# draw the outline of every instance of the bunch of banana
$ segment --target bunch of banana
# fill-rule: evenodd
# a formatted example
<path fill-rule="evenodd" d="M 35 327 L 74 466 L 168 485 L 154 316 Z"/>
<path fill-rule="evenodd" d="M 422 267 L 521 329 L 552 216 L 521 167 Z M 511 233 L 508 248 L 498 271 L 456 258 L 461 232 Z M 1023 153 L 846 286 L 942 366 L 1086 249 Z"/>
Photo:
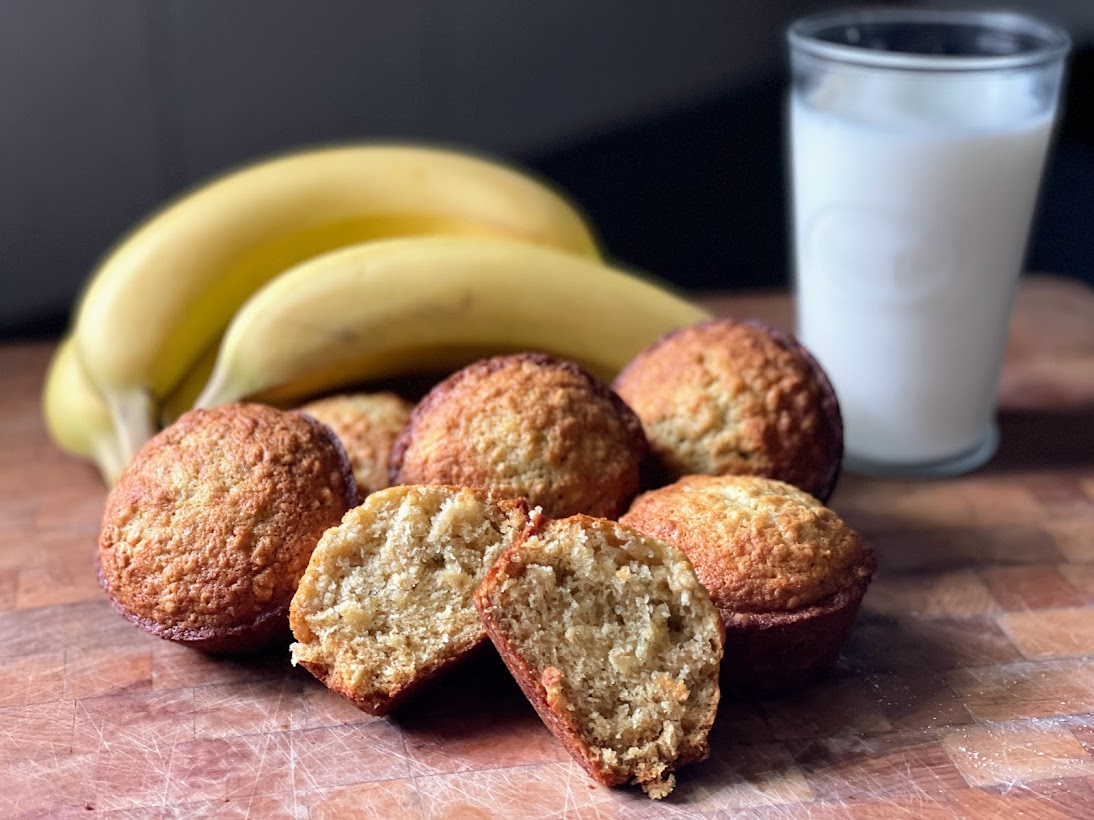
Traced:
<path fill-rule="evenodd" d="M 310 395 L 364 381 L 413 372 L 444 372 L 488 354 L 534 349 L 577 361 L 607 381 L 644 347 L 669 330 L 696 322 L 708 316 L 702 309 L 645 280 L 594 261 L 546 247 L 497 238 L 434 236 L 394 239 L 363 244 L 322 255 L 289 270 L 255 293 L 235 316 L 224 335 L 212 374 L 195 405 L 207 408 L 244 398 L 288 404 Z"/>
<path fill-rule="evenodd" d="M 127 459 L 156 429 L 160 404 L 217 343 L 228 322 L 252 292 L 289 267 L 327 251 L 375 238 L 436 233 L 509 236 L 595 258 L 595 242 L 581 217 L 561 197 L 515 170 L 458 153 L 421 147 L 374 145 L 321 149 L 267 161 L 229 175 L 200 188 L 155 215 L 118 245 L 98 267 L 79 304 L 72 333 L 79 361 L 109 411 L 121 459 Z"/>
<path fill-rule="evenodd" d="M 445 372 L 482 356 L 516 350 L 538 350 L 575 360 L 607 380 L 661 333 L 705 318 L 706 312 L 652 283 L 600 263 L 591 232 L 577 212 L 559 196 L 516 171 L 461 154 L 417 147 L 364 146 L 317 150 L 260 163 L 207 185 L 160 212 L 129 236 L 99 266 L 81 301 L 71 336 L 59 347 L 45 386 L 43 405 L 50 434 L 62 448 L 95 462 L 110 484 L 144 440 L 192 406 L 209 407 L 243 398 L 286 404 L 332 389 L 411 372 Z"/>

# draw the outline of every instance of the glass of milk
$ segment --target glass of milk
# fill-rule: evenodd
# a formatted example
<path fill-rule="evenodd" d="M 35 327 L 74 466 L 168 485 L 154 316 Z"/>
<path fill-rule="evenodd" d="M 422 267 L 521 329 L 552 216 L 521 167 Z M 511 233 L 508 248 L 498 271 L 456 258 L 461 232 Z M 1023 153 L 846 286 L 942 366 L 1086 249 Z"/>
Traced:
<path fill-rule="evenodd" d="M 846 468 L 872 475 L 951 475 L 971 470 L 991 458 L 997 444 L 994 407 L 1012 300 L 1024 253 L 1054 119 L 1068 41 L 1062 30 L 1016 13 L 896 9 L 822 14 L 796 22 L 789 30 L 792 71 L 789 141 L 791 163 L 798 335 L 830 374 L 845 418 Z"/>

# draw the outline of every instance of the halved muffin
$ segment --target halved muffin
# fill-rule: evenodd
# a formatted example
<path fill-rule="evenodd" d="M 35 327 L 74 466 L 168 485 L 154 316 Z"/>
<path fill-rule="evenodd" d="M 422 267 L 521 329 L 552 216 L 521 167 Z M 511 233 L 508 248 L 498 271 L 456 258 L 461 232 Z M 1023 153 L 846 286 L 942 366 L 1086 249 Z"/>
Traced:
<path fill-rule="evenodd" d="M 532 531 L 500 555 L 475 595 L 475 605 L 497 650 L 544 722 L 592 777 L 607 786 L 636 781 L 655 799 L 667 795 L 675 785 L 674 770 L 709 754 L 707 736 L 719 703 L 718 672 L 722 654 L 722 632 L 718 615 L 684 554 L 670 544 L 643 535 L 611 521 L 579 515 L 558 521 L 538 521 Z"/>
<path fill-rule="evenodd" d="M 320 539 L 290 607 L 290 623 L 297 642 L 291 646 L 292 662 L 304 666 L 328 687 L 372 714 L 385 714 L 428 679 L 465 656 L 487 637 L 472 604 L 472 596 L 493 560 L 521 534 L 530 522 L 526 502 L 502 498 L 486 490 L 443 486 L 400 486 L 375 492 Z"/>
<path fill-rule="evenodd" d="M 784 482 L 752 476 L 686 476 L 675 483 L 640 495 L 620 521 L 635 529 L 677 545 L 688 556 L 721 615 L 726 633 L 723 684 L 734 691 L 769 693 L 800 686 L 823 672 L 835 659 L 851 627 L 876 565 L 870 547 L 832 511 L 813 497 Z"/>

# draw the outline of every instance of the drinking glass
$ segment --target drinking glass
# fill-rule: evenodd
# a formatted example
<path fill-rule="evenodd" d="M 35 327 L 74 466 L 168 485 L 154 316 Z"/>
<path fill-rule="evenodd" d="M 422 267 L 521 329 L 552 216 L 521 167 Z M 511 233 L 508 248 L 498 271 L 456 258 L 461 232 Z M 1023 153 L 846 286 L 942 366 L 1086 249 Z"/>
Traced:
<path fill-rule="evenodd" d="M 828 13 L 799 20 L 788 29 L 792 72 L 789 141 L 792 187 L 795 284 L 798 335 L 830 374 L 844 413 L 847 469 L 873 474 L 948 475 L 971 470 L 991 458 L 998 440 L 994 409 L 1010 312 L 1055 120 L 1068 38 L 1061 29 L 1018 13 L 894 9 Z"/>

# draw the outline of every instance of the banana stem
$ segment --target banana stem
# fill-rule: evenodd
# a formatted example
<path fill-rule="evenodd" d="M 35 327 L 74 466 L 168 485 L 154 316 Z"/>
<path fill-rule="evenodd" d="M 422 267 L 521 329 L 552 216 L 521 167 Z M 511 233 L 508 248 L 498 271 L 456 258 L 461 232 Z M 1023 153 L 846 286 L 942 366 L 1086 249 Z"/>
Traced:
<path fill-rule="evenodd" d="M 240 400 L 244 396 L 231 381 L 225 379 L 219 368 L 215 368 L 203 389 L 193 404 L 194 408 L 210 409 L 229 402 Z"/>
<path fill-rule="evenodd" d="M 112 417 L 119 447 L 118 453 L 122 463 L 127 463 L 143 445 L 150 438 L 157 432 L 156 419 L 158 414 L 156 404 L 151 394 L 145 388 L 117 393 L 110 393 L 105 397 Z"/>
<path fill-rule="evenodd" d="M 111 435 L 100 438 L 93 446 L 93 461 L 98 469 L 107 487 L 112 487 L 119 478 L 126 465 L 126 461 L 122 456 L 118 442 Z"/>
<path fill-rule="evenodd" d="M 167 427 L 186 412 L 197 406 L 196 400 L 210 380 L 218 356 L 220 340 L 219 336 L 216 341 L 205 350 L 196 364 L 171 390 L 160 403 L 159 416 L 160 428 Z"/>

